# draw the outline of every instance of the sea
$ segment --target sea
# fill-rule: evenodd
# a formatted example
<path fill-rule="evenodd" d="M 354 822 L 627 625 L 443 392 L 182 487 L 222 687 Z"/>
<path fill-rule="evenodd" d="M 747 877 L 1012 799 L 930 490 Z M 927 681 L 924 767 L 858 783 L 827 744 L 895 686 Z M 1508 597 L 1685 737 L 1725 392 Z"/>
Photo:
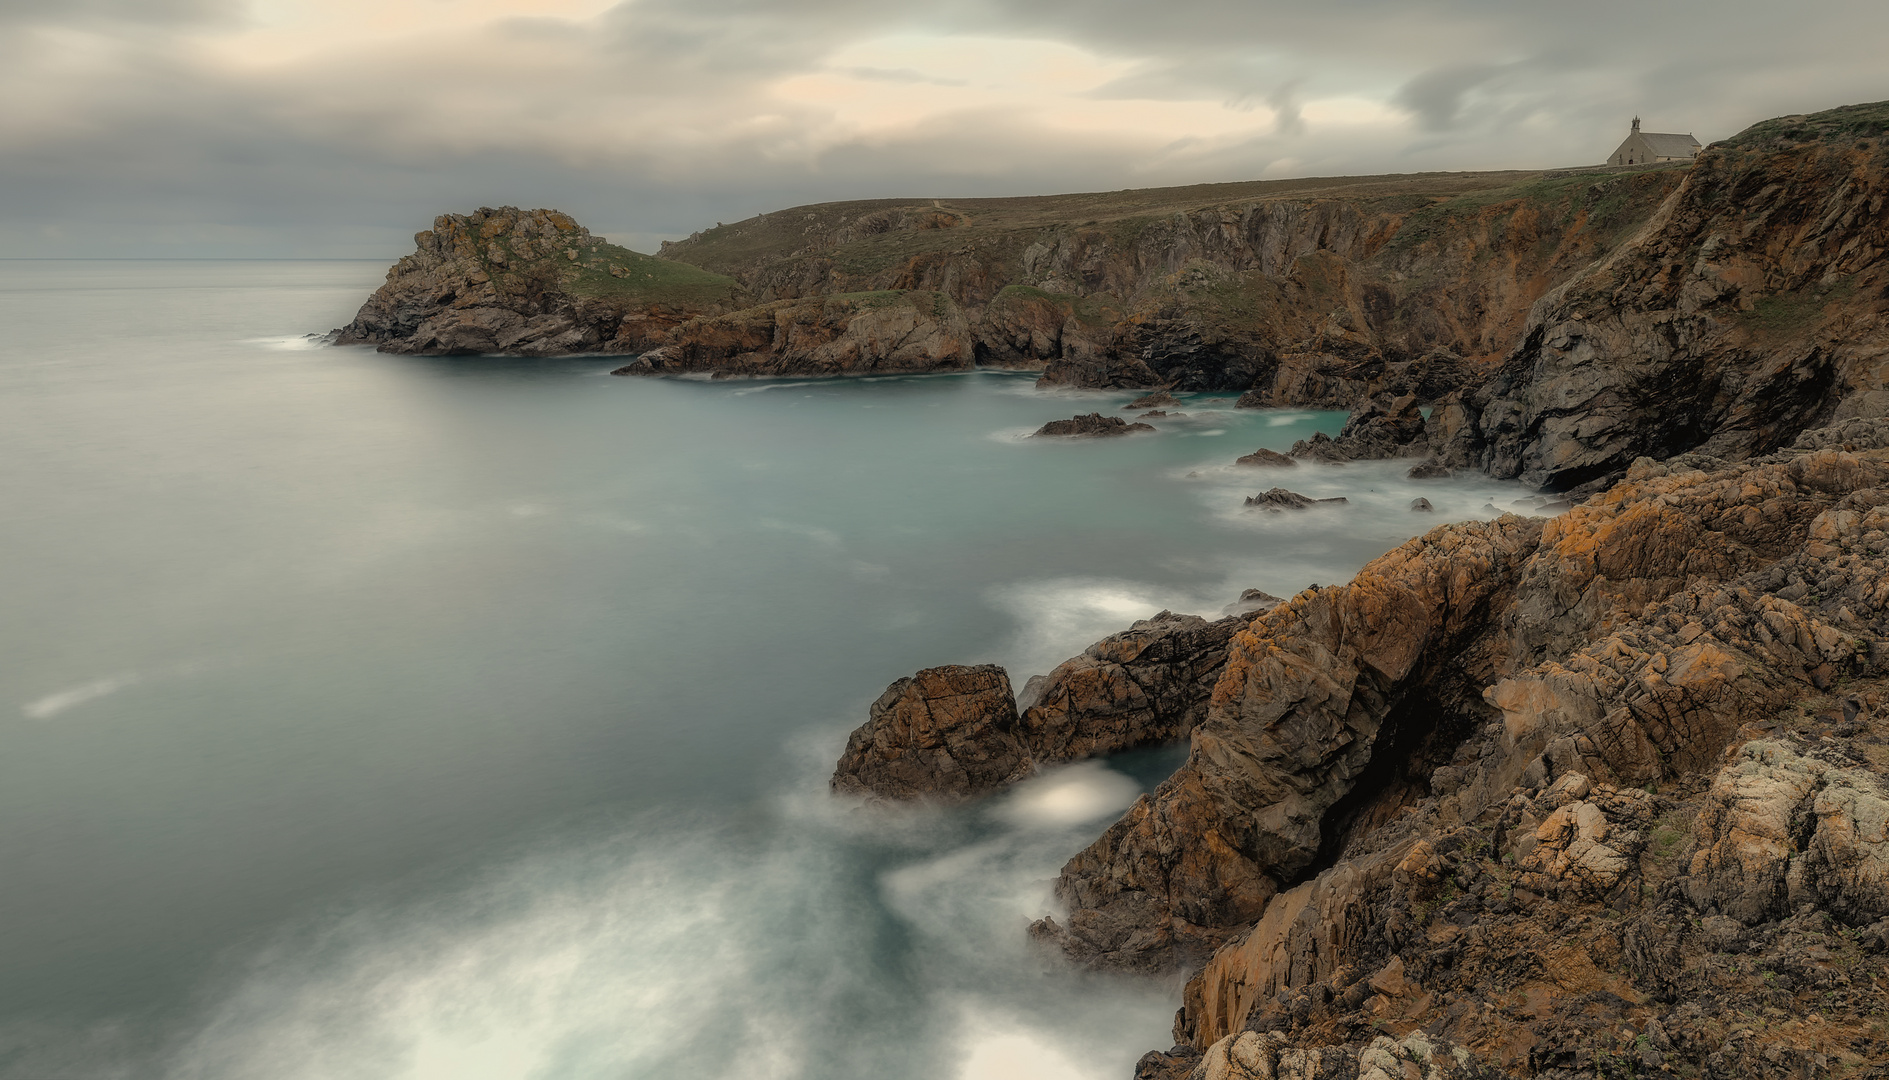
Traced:
<path fill-rule="evenodd" d="M 847 736 L 890 682 L 933 664 L 1002 663 L 1018 687 L 1103 636 L 1165 609 L 1216 616 L 1247 587 L 1279 595 L 1347 580 L 1368 560 L 1436 524 L 1529 507 L 1522 488 L 1479 478 L 1410 482 L 1397 462 L 1273 471 L 1234 466 L 1236 456 L 1341 428 L 1343 413 L 1234 409 L 1231 395 L 1190 395 L 1151 434 L 1077 441 L 1029 437 L 1046 420 L 1122 409 L 1135 393 L 1039 389 L 1025 372 L 762 381 L 612 378 L 618 358 L 406 358 L 323 342 L 382 280 L 385 262 L 0 260 L 0 1080 L 586 1080 L 616 1078 L 1126 1080 L 1143 1051 L 1167 1047 L 1182 985 L 1075 971 L 1031 944 L 1024 927 L 1058 908 L 1051 887 L 1061 865 L 1185 758 L 1184 744 L 1069 766 L 965 807 L 873 807 L 829 796 L 826 782 Z M 1276 484 L 1346 504 L 1292 515 L 1247 510 L 1244 498 Z"/>

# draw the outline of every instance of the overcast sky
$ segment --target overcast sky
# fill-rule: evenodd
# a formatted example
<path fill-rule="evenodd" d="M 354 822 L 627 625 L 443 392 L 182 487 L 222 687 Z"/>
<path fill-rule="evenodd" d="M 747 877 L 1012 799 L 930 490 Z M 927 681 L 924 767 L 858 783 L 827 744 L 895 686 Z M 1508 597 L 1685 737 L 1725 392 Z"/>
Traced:
<path fill-rule="evenodd" d="M 1707 143 L 1769 116 L 1889 97 L 1889 4 L 1874 0 L 1751 3 L 1744 0 L 1427 0 L 1137 0 L 871 0 L 0 0 L 0 256 L 399 256 L 436 213 L 505 203 L 563 208 L 595 231 L 646 250 L 660 238 L 794 204 L 857 197 L 1022 194 L 1289 176 L 1572 165 L 1603 160 L 1637 111 L 1650 131 L 1690 131 Z"/>

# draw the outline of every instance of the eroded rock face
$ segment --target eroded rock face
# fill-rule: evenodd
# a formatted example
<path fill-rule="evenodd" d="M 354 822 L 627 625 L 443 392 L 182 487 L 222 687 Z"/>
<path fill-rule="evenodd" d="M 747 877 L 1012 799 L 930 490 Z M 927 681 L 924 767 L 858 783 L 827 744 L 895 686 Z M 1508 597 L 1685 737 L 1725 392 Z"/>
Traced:
<path fill-rule="evenodd" d="M 1889 144 L 1878 138 L 1753 147 L 1717 145 L 1701 154 L 1677 192 L 1637 237 L 1540 301 L 1501 371 L 1472 400 L 1473 422 L 1458 434 L 1452 454 L 1501 477 L 1516 477 L 1557 490 L 1606 482 L 1643 455 L 1661 459 L 1687 450 L 1735 460 L 1787 445 L 1798 431 L 1833 419 L 1889 412 L 1889 305 L 1888 220 L 1880 209 L 1889 192 Z"/>
<path fill-rule="evenodd" d="M 1039 437 L 1101 437 L 1116 436 L 1156 430 L 1152 425 L 1138 422 L 1132 423 L 1117 417 L 1093 413 L 1074 417 L 1069 420 L 1051 421 L 1034 433 Z"/>
<path fill-rule="evenodd" d="M 1281 885 L 1313 862 L 1321 846 L 1325 814 L 1352 791 L 1370 762 L 1382 730 L 1420 685 L 1442 681 L 1444 664 L 1488 671 L 1489 659 L 1462 654 L 1493 610 L 1500 610 L 1540 536 L 1541 522 L 1512 517 L 1436 530 L 1368 566 L 1350 586 L 1309 591 L 1262 615 L 1232 639 L 1227 667 L 1213 693 L 1207 719 L 1195 730 L 1189 762 L 1065 868 L 1058 888 L 1070 911 L 1062 939 L 1071 955 L 1089 962 L 1147 970 L 1167 969 L 1190 954 L 1201 957 L 1260 913 Z"/>

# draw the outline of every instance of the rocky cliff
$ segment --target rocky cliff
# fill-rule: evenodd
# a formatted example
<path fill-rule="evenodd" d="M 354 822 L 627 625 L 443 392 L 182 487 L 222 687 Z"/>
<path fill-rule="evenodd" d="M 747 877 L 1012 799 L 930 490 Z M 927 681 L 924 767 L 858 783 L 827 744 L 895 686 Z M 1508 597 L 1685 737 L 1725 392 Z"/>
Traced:
<path fill-rule="evenodd" d="M 1701 154 L 1683 182 L 1634 239 L 1542 298 L 1529 314 L 1516 345 L 1491 382 L 1467 396 L 1470 420 L 1453 434 L 1446 457 L 1560 490 L 1614 477 L 1639 455 L 1660 457 L 1691 450 L 1734 459 L 1783 447 L 1806 426 L 1889 412 L 1889 217 L 1889 102 L 1764 123 Z"/>
<path fill-rule="evenodd" d="M 1889 445 L 1889 421 L 1875 418 L 1807 432 L 1781 451 L 1736 464 L 1697 455 L 1636 462 L 1623 482 L 1556 518 L 1442 526 L 1370 565 L 1348 586 L 1304 592 L 1235 635 L 1186 765 L 1065 868 L 1060 886 L 1069 914 L 1036 930 L 1084 963 L 1141 970 L 1194 970 L 1176 1026 L 1177 1048 L 1145 1059 L 1141 1076 L 1353 1078 L 1371 1074 L 1546 1076 L 1867 1076 L 1887 1058 L 1878 981 L 1889 978 Z"/>

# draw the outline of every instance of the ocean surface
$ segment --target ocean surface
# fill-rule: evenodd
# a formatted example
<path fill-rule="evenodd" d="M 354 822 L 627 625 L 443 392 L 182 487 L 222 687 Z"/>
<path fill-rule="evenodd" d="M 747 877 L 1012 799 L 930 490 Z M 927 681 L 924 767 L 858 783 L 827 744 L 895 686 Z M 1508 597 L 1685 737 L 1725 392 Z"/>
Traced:
<path fill-rule="evenodd" d="M 1438 522 L 1491 515 L 1524 493 L 1484 479 L 1409 483 L 1394 463 L 1275 472 L 1232 467 L 1235 456 L 1341 427 L 1341 413 L 1234 411 L 1230 397 L 1192 396 L 1157 434 L 1091 442 L 1026 439 L 1045 420 L 1119 407 L 1134 395 L 1040 391 L 1021 373 L 780 382 L 613 379 L 612 359 L 397 358 L 318 344 L 382 279 L 382 262 L 0 262 L 0 1043 L 0 1078 L 440 1078 L 1126 1078 L 1143 1050 L 1166 1046 L 1179 986 L 1077 975 L 1031 949 L 1022 928 L 1055 907 L 1048 888 L 1061 864 L 1182 759 L 1184 747 L 1070 767 L 973 807 L 883 812 L 829 798 L 824 783 L 846 736 L 889 682 L 926 665 L 999 662 L 1019 686 L 1097 638 L 1164 608 L 1215 615 L 1245 587 L 1281 594 L 1347 579 L 1368 559 Z M 1276 483 L 1350 503 L 1298 516 L 1245 511 L 1241 499 Z"/>

